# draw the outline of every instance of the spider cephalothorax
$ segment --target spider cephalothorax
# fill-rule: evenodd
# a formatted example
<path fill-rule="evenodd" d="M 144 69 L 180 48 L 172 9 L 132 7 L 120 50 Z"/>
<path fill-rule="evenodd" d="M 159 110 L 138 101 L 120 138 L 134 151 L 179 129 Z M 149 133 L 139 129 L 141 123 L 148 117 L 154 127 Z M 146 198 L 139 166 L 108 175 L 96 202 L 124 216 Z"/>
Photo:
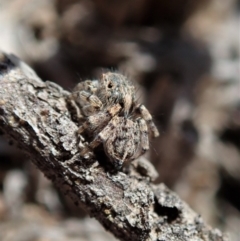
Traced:
<path fill-rule="evenodd" d="M 82 124 L 78 132 L 82 134 L 87 133 L 91 140 L 87 148 L 87 146 L 81 150 L 81 154 L 83 155 L 94 150 L 102 142 L 105 152 L 116 168 L 121 168 L 124 163 L 132 161 L 137 158 L 149 149 L 149 136 L 157 137 L 159 134 L 150 114 L 145 106 L 136 102 L 135 93 L 135 89 L 131 82 L 124 76 L 118 73 L 112 72 L 107 73 L 103 74 L 100 80 L 87 80 L 78 84 L 75 88 L 72 94 L 72 99 L 78 109 L 79 120 L 81 120 Z"/>

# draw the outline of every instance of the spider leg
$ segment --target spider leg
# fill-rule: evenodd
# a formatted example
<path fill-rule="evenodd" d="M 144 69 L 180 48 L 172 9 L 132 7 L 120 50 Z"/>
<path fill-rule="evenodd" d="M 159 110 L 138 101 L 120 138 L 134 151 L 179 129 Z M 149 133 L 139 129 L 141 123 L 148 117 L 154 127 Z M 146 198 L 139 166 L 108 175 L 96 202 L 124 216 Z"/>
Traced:
<path fill-rule="evenodd" d="M 101 131 L 100 132 L 90 144 L 82 149 L 80 154 L 83 155 L 87 153 L 88 152 L 90 152 L 102 142 L 108 139 L 109 135 L 111 135 L 111 131 L 109 130 L 115 125 L 111 124 L 111 119 L 120 111 L 121 107 L 118 103 L 117 105 L 113 106 L 105 111 L 96 114 L 92 116 L 89 116 L 82 126 L 78 129 L 78 133 L 80 134 L 86 130 L 90 131 L 92 133 Z"/>
<path fill-rule="evenodd" d="M 97 80 L 85 80 L 85 81 L 78 83 L 73 90 L 73 92 L 77 93 L 78 92 L 84 90 L 86 90 L 92 93 L 92 94 L 95 93 L 98 87 L 99 83 Z"/>
<path fill-rule="evenodd" d="M 86 159 L 88 159 L 94 157 L 94 154 L 92 150 L 88 147 L 88 143 L 83 143 L 80 139 L 79 146 L 78 144 L 80 151 L 81 149 L 80 154 L 80 155 L 84 157 Z"/>
<path fill-rule="evenodd" d="M 93 114 L 97 112 L 101 109 L 103 105 L 100 99 L 95 95 L 89 92 L 82 90 L 84 91 L 80 91 L 78 95 L 79 95 L 79 101 L 82 106 L 86 106 L 83 110 L 84 114 L 86 114 L 88 116 Z"/>
<path fill-rule="evenodd" d="M 92 133 L 97 132 L 95 131 L 103 129 L 106 125 L 112 118 L 114 116 L 120 111 L 121 107 L 119 104 L 118 104 L 111 107 L 106 110 L 90 116 L 86 118 L 86 120 L 83 124 L 78 130 L 79 135 L 80 134 L 84 132 L 86 130 L 90 131 Z"/>
<path fill-rule="evenodd" d="M 153 137 L 157 137 L 159 136 L 159 132 L 158 132 L 157 128 L 154 123 L 151 115 L 144 105 L 142 104 L 138 104 L 140 105 L 137 105 L 136 109 L 140 112 L 141 116 L 146 122 L 149 127 L 149 129 L 150 129 L 153 136 Z"/>
<path fill-rule="evenodd" d="M 82 120 L 84 117 L 81 112 L 79 107 L 73 99 L 69 98 L 69 100 L 68 100 L 71 107 L 72 107 L 75 112 L 76 116 L 78 120 Z"/>
<path fill-rule="evenodd" d="M 97 108 L 91 105 L 86 105 L 88 106 L 84 106 L 82 109 L 82 111 L 85 115 L 86 116 L 90 116 L 96 113 L 97 112 Z"/>
<path fill-rule="evenodd" d="M 84 148 L 83 149 L 80 154 L 83 155 L 84 155 L 88 152 L 92 152 L 92 150 L 96 148 L 99 145 L 104 142 L 108 139 L 110 135 L 112 135 L 111 131 L 114 127 L 113 123 L 112 122 L 111 120 L 103 129 L 94 139 L 89 145 Z"/>
<path fill-rule="evenodd" d="M 111 132 L 111 131 L 113 127 L 112 122 L 111 124 L 111 120 L 110 123 L 100 132 L 90 144 L 91 145 L 89 145 L 91 149 L 92 149 L 96 148 L 99 144 L 106 141 L 112 133 Z"/>
<path fill-rule="evenodd" d="M 139 128 L 141 136 L 141 154 L 139 155 L 143 155 L 148 149 L 149 151 L 149 145 L 148 128 L 146 122 L 144 119 L 140 118 L 138 122 L 139 126 Z"/>
<path fill-rule="evenodd" d="M 136 159 L 140 156 L 144 154 L 148 149 L 149 151 L 149 144 L 148 129 L 146 121 L 142 118 L 140 118 L 136 120 L 137 122 L 138 129 L 140 133 L 139 147 L 138 148 L 134 155 L 132 156 L 131 161 L 135 160 Z"/>

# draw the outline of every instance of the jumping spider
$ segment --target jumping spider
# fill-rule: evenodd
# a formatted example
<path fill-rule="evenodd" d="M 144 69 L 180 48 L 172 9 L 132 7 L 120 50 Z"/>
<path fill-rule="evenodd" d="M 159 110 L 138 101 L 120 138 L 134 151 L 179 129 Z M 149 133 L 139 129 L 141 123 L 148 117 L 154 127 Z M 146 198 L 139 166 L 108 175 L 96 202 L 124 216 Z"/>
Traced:
<path fill-rule="evenodd" d="M 103 73 L 100 80 L 87 80 L 78 84 L 74 89 L 71 97 L 77 110 L 78 119 L 83 123 L 77 132 L 80 134 L 86 133 L 92 141 L 81 150 L 80 154 L 84 155 L 88 153 L 92 153 L 95 148 L 102 143 L 106 154 L 115 167 L 115 168 L 120 169 L 125 162 L 130 162 L 142 155 L 149 149 L 149 136 L 157 137 L 159 133 L 155 125 L 149 112 L 145 106 L 136 102 L 135 89 L 131 82 L 124 76 L 118 73 L 112 72 Z"/>

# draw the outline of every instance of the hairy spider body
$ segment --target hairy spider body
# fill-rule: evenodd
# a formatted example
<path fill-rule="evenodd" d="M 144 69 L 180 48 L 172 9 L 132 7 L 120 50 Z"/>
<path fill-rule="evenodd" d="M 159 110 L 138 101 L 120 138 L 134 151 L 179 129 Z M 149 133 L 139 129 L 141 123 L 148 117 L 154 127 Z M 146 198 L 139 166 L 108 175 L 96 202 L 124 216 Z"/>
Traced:
<path fill-rule="evenodd" d="M 83 123 L 78 132 L 82 134 L 86 132 L 92 140 L 81 152 L 82 155 L 93 151 L 96 147 L 102 143 L 105 151 L 110 160 L 116 168 L 120 169 L 124 163 L 133 161 L 149 149 L 149 136 L 157 137 L 159 134 L 150 114 L 145 106 L 136 102 L 135 89 L 131 82 L 124 76 L 118 73 L 109 72 L 104 74 L 103 74 L 101 79 L 92 81 L 87 80 L 78 84 L 75 88 L 72 94 L 73 101 L 80 110 L 77 111 L 79 118 Z"/>

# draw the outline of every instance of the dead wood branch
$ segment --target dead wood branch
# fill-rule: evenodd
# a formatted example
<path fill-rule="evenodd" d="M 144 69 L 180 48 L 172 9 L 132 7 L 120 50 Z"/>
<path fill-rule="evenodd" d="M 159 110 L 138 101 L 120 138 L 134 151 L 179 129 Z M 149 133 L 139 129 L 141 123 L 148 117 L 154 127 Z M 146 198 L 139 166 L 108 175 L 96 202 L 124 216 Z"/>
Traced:
<path fill-rule="evenodd" d="M 204 223 L 200 217 L 194 212 L 176 195 L 165 187 L 164 184 L 154 185 L 147 178 L 123 173 L 124 172 L 112 173 L 104 169 L 104 163 L 94 160 L 90 163 L 80 158 L 78 148 L 78 141 L 76 133 L 78 127 L 71 119 L 66 100 L 69 93 L 57 85 L 50 82 L 42 82 L 29 67 L 12 55 L 0 54 L 0 129 L 15 142 L 17 146 L 24 150 L 39 169 L 60 188 L 65 190 L 66 195 L 71 196 L 76 205 L 80 205 L 86 208 L 91 216 L 95 217 L 103 226 L 121 240 L 137 241 L 148 240 L 175 240 L 196 240 L 214 241 L 227 240 L 220 231 L 212 229 Z"/>

